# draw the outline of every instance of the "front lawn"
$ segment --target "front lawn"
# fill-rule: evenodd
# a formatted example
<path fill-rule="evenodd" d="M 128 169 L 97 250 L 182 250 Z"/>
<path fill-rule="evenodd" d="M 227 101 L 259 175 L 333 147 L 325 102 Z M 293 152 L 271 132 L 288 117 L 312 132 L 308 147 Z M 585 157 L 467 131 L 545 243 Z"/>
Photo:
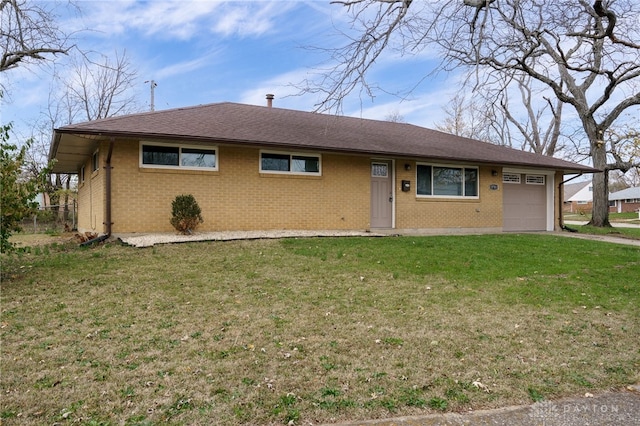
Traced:
<path fill-rule="evenodd" d="M 68 246 L 37 247 L 20 256 L 2 257 L 1 362 L 2 424 L 131 424 L 310 424 L 448 411 L 468 411 L 598 392 L 640 381 L 640 291 L 639 286 L 640 256 L 639 248 L 549 235 L 508 235 L 477 236 L 289 239 L 184 244 L 138 249 L 112 244 L 85 249 Z"/>
<path fill-rule="evenodd" d="M 595 227 L 587 225 L 568 225 L 568 227 L 577 231 L 582 234 L 603 235 L 608 235 L 613 237 L 617 237 L 631 239 L 640 240 L 640 227 L 630 228 L 632 227 Z"/>

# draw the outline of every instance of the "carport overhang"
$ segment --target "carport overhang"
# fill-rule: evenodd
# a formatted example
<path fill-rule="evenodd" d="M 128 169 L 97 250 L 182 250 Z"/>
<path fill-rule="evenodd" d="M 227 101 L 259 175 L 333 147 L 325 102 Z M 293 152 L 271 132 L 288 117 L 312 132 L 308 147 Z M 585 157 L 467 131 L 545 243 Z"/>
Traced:
<path fill-rule="evenodd" d="M 52 169 L 53 173 L 77 174 L 83 164 L 95 151 L 98 147 L 100 141 L 108 140 L 108 136 L 77 133 L 63 133 L 58 131 L 54 131 L 49 154 L 49 160 L 55 160 Z"/>

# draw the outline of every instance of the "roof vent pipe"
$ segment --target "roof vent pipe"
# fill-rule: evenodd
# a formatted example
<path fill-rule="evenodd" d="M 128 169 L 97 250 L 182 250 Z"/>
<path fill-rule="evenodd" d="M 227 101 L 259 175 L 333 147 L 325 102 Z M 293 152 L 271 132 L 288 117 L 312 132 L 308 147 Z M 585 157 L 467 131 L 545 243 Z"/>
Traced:
<path fill-rule="evenodd" d="M 275 96 L 272 94 L 267 94 L 266 97 L 267 101 L 267 105 L 270 109 L 273 105 L 273 100 Z"/>

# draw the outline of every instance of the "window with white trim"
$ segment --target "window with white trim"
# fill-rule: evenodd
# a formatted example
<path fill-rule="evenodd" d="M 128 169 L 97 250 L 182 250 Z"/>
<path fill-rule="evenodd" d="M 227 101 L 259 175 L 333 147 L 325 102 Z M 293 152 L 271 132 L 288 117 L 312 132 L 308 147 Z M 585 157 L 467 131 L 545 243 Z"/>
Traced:
<path fill-rule="evenodd" d="M 321 155 L 302 153 L 292 153 L 269 151 L 260 151 L 260 172 L 267 173 L 295 174 L 314 175 L 321 175 Z"/>
<path fill-rule="evenodd" d="M 205 147 L 188 145 L 153 143 L 143 142 L 140 147 L 140 163 L 141 167 L 161 168 L 172 168 L 198 170 L 217 170 L 217 147 Z"/>
<path fill-rule="evenodd" d="M 502 179 L 503 183 L 507 183 L 520 184 L 521 182 L 521 175 L 516 173 L 503 173 L 503 177 Z"/>
<path fill-rule="evenodd" d="M 92 158 L 92 172 L 95 172 L 99 170 L 99 151 L 97 150 L 93 153 Z"/>
<path fill-rule="evenodd" d="M 371 172 L 372 177 L 388 178 L 388 164 L 386 163 L 372 163 Z"/>
<path fill-rule="evenodd" d="M 545 183 L 545 176 L 543 175 L 528 175 L 527 173 L 526 178 L 526 184 L 535 185 L 544 185 Z"/>
<path fill-rule="evenodd" d="M 476 198 L 479 194 L 478 189 L 478 168 L 474 167 L 458 167 L 418 164 L 416 168 L 417 178 L 417 196 L 450 197 L 472 197 Z"/>

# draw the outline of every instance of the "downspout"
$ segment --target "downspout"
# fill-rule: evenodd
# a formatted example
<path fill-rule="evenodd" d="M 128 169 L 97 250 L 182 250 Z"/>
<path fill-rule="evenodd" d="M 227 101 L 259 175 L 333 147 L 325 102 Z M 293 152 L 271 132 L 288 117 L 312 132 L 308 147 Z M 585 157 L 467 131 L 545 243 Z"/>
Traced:
<path fill-rule="evenodd" d="M 563 216 L 563 192 L 562 187 L 564 184 L 582 176 L 584 174 L 579 172 L 579 174 L 569 179 L 563 181 L 558 184 L 559 198 L 558 196 L 559 204 L 559 225 L 560 229 L 565 230 L 572 232 L 575 232 L 575 230 L 567 227 L 564 225 Z"/>
<path fill-rule="evenodd" d="M 112 184 L 111 173 L 112 168 L 111 164 L 111 160 L 114 143 L 115 139 L 112 136 L 110 139 L 109 147 L 107 155 L 105 162 L 105 180 L 106 178 L 105 187 L 106 197 L 105 216 L 106 234 L 108 238 L 112 235 L 112 193 L 111 188 Z"/>
<path fill-rule="evenodd" d="M 109 147 L 105 163 L 105 190 L 106 194 L 105 211 L 105 222 L 104 222 L 106 233 L 93 239 L 81 243 L 80 246 L 87 246 L 107 240 L 112 235 L 112 216 L 111 214 L 112 210 L 111 203 L 112 205 L 111 188 L 111 159 L 114 142 L 114 137 L 110 137 Z"/>

